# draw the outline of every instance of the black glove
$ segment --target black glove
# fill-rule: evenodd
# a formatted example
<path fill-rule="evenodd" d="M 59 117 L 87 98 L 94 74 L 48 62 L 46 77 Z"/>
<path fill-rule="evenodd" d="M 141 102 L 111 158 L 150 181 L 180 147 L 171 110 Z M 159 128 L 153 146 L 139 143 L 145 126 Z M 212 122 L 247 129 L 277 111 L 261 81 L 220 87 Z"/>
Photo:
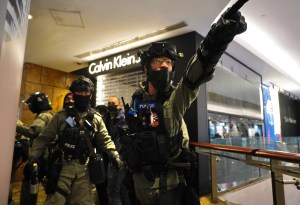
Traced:
<path fill-rule="evenodd" d="M 33 164 L 36 163 L 37 163 L 38 167 L 39 175 L 40 180 L 41 178 L 41 170 L 40 172 L 41 168 L 41 164 L 40 160 L 37 159 L 37 158 L 30 156 L 32 157 L 29 157 L 28 161 L 24 167 L 23 171 L 24 177 L 26 181 L 29 181 L 33 170 Z"/>
<path fill-rule="evenodd" d="M 218 44 L 216 45 L 221 44 L 220 46 L 230 43 L 233 40 L 234 36 L 242 33 L 246 31 L 247 27 L 244 16 L 243 17 L 239 11 L 238 11 L 232 15 L 225 18 L 226 15 L 229 9 L 229 7 L 221 16 L 219 20 L 212 27 L 212 36 L 213 40 Z"/>
<path fill-rule="evenodd" d="M 26 139 L 18 139 L 20 140 L 16 140 L 15 143 L 14 149 L 14 153 L 13 157 L 14 161 L 17 161 L 21 159 L 23 163 L 29 159 L 29 141 Z"/>
<path fill-rule="evenodd" d="M 228 8 L 221 16 L 219 20 L 211 26 L 210 30 L 204 39 L 201 43 L 200 47 L 197 51 L 197 55 L 199 59 L 203 64 L 205 69 L 204 68 L 202 76 L 196 84 L 198 85 L 207 82 L 213 78 L 215 67 L 228 45 L 233 39 L 236 35 L 246 31 L 247 27 L 247 23 L 246 23 L 244 18 L 239 11 L 230 16 L 225 18 L 225 16 L 228 11 Z"/>
<path fill-rule="evenodd" d="M 121 160 L 119 156 L 117 157 L 115 157 L 111 159 L 111 162 L 112 164 L 119 172 L 123 170 L 124 166 L 124 162 Z"/>
<path fill-rule="evenodd" d="M 247 23 L 245 22 L 245 18 L 241 14 L 239 11 L 230 16 L 225 18 L 225 16 L 229 9 L 229 7 L 221 16 L 219 20 L 211 26 L 211 28 L 207 35 L 203 41 L 201 47 L 201 52 L 203 56 L 206 56 L 215 51 L 224 51 L 227 47 L 228 44 L 232 41 L 235 36 L 242 33 L 246 31 L 247 27 Z"/>
<path fill-rule="evenodd" d="M 198 164 L 197 159 L 197 155 L 192 149 L 186 148 L 182 148 L 182 151 L 179 156 L 179 159 L 181 162 L 190 163 L 192 167 L 197 168 Z"/>

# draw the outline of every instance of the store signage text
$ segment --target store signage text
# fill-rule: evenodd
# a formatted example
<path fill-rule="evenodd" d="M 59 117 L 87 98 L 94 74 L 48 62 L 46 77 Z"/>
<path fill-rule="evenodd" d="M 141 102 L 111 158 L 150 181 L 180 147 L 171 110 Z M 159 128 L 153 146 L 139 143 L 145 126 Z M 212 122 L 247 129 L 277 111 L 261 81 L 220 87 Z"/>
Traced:
<path fill-rule="evenodd" d="M 285 123 L 289 123 L 296 124 L 297 123 L 296 119 L 289 117 L 284 116 L 284 119 Z"/>
<path fill-rule="evenodd" d="M 131 55 L 126 57 L 121 56 L 123 55 L 119 55 L 114 57 L 110 60 L 106 59 L 104 63 L 101 59 L 98 64 L 95 62 L 91 63 L 89 66 L 89 73 L 92 74 L 100 73 L 102 72 L 120 68 L 135 64 L 139 63 L 140 62 L 140 58 L 135 55 Z"/>

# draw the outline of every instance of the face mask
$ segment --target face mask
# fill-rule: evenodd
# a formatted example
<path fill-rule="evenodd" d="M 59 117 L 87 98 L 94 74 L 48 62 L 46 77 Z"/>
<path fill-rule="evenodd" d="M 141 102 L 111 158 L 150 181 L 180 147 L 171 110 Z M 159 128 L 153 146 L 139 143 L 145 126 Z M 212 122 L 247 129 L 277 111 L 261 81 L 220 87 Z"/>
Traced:
<path fill-rule="evenodd" d="M 90 95 L 86 96 L 76 95 L 75 94 L 73 95 L 74 101 L 74 106 L 79 109 L 81 110 L 85 110 L 88 106 L 90 102 L 90 97 L 91 97 Z"/>
<path fill-rule="evenodd" d="M 64 108 L 69 108 L 74 107 L 74 102 L 68 102 L 64 103 Z"/>
<path fill-rule="evenodd" d="M 117 110 L 117 106 L 113 104 L 108 104 L 107 108 L 109 112 L 116 112 Z"/>
<path fill-rule="evenodd" d="M 118 109 L 116 105 L 112 104 L 108 104 L 107 108 L 109 112 L 112 119 L 116 117 L 118 114 Z"/>
<path fill-rule="evenodd" d="M 171 84 L 174 74 L 174 72 L 169 73 L 168 70 L 169 69 L 164 69 L 157 71 L 155 71 L 150 68 L 149 70 L 148 68 L 147 78 L 148 76 L 148 81 L 152 82 L 153 85 L 155 89 L 159 92 L 164 92 L 168 90 Z"/>

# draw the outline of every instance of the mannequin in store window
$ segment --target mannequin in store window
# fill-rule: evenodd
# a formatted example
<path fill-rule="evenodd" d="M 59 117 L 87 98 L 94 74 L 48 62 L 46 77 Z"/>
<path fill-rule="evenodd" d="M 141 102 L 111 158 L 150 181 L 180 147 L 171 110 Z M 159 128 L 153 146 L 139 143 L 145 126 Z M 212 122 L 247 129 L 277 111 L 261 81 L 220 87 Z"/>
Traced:
<path fill-rule="evenodd" d="M 247 124 L 243 123 L 241 123 L 239 127 L 240 136 L 243 137 L 249 137 L 248 130 L 249 128 Z"/>
<path fill-rule="evenodd" d="M 255 136 L 254 134 L 256 140 L 259 140 L 260 134 L 257 132 L 255 132 Z"/>
<path fill-rule="evenodd" d="M 228 138 L 229 137 L 229 133 L 227 131 L 225 127 L 223 127 L 223 131 L 222 138 Z"/>
<path fill-rule="evenodd" d="M 232 137 L 239 137 L 239 134 L 238 129 L 236 123 L 231 123 L 230 125 L 230 129 L 229 136 Z"/>

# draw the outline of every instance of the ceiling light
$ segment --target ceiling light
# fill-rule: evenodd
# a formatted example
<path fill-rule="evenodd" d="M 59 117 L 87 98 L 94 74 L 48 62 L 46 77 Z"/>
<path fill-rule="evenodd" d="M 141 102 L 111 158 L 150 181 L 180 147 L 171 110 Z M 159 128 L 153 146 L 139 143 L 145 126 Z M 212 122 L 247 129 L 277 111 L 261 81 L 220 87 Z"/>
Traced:
<path fill-rule="evenodd" d="M 92 59 L 96 59 L 98 54 L 115 49 L 121 47 L 138 42 L 155 36 L 159 35 L 187 26 L 187 24 L 183 21 L 176 24 L 168 26 L 169 27 L 162 28 L 149 33 L 143 34 L 139 36 L 134 37 L 126 40 L 119 41 L 115 43 L 111 44 L 107 46 L 102 47 L 102 48 L 86 52 L 73 56 L 79 59 L 87 58 L 88 61 L 91 61 Z"/>
<path fill-rule="evenodd" d="M 31 20 L 33 17 L 31 14 L 28 14 L 28 20 Z"/>
<path fill-rule="evenodd" d="M 78 11 L 68 11 L 54 10 L 50 10 L 50 12 L 55 21 L 57 25 L 62 26 L 79 27 L 84 28 L 84 25 L 82 17 L 80 12 Z"/>

